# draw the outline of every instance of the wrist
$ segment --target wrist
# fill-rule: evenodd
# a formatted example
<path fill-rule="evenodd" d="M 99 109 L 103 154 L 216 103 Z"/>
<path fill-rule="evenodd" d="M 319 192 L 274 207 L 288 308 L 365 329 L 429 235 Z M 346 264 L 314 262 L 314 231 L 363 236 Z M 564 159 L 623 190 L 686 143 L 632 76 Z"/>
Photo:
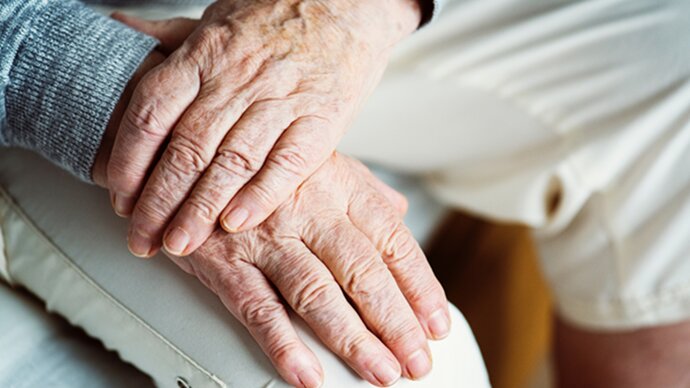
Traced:
<path fill-rule="evenodd" d="M 422 9 L 420 5 L 420 0 L 342 0 L 338 1 L 328 0 L 319 0 L 320 4 L 326 9 L 332 20 L 340 20 L 340 28 L 359 31 L 358 35 L 365 36 L 369 42 L 375 40 L 386 46 L 393 46 L 418 29 L 422 20 Z"/>
<path fill-rule="evenodd" d="M 381 10 L 379 14 L 382 22 L 389 30 L 388 38 L 390 44 L 395 44 L 414 32 L 420 25 L 422 18 L 422 10 L 420 6 L 420 0 L 368 0 Z"/>
<path fill-rule="evenodd" d="M 130 80 L 127 84 L 119 100 L 112 113 L 104 134 L 92 168 L 92 176 L 94 183 L 102 187 L 106 187 L 107 183 L 107 164 L 110 156 L 110 152 L 122 118 L 134 91 L 139 82 L 146 73 L 164 61 L 165 57 L 160 51 L 153 50 L 141 64 Z"/>

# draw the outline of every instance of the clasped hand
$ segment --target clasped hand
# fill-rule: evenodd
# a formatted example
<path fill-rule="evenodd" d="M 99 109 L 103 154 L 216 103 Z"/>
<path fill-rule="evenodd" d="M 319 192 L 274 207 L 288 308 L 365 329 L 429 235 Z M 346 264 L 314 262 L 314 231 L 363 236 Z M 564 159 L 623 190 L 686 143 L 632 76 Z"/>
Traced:
<path fill-rule="evenodd" d="M 228 232 L 248 230 L 265 220 L 331 154 L 362 103 L 378 82 L 394 44 L 416 28 L 420 16 L 411 5 L 416 0 L 269 0 L 226 0 L 216 2 L 206 10 L 200 22 L 180 18 L 156 25 L 154 31 L 146 31 L 147 24 L 140 25 L 145 32 L 158 33 L 168 58 L 144 77 L 135 90 L 117 134 L 108 166 L 108 182 L 116 213 L 132 217 L 128 244 L 133 254 L 144 257 L 153 256 L 163 243 L 168 252 L 177 255 L 188 255 L 207 239 L 218 223 Z"/>
<path fill-rule="evenodd" d="M 160 53 L 154 52 L 133 79 L 116 110 L 94 169 L 94 180 L 109 188 L 117 214 L 131 217 L 129 247 L 137 256 L 152 256 L 163 244 L 172 260 L 215 292 L 234 316 L 244 324 L 285 379 L 294 386 L 317 387 L 324 378 L 318 360 L 297 335 L 276 290 L 332 351 L 372 385 L 388 386 L 402 375 L 414 379 L 429 373 L 431 361 L 427 338 L 439 339 L 448 334 L 450 321 L 445 295 L 419 247 L 401 219 L 407 205 L 403 197 L 374 177 L 362 164 L 332 151 L 354 114 L 383 71 L 391 45 L 419 21 L 419 14 L 408 9 L 413 0 L 379 0 L 367 2 L 277 1 L 221 1 L 209 8 L 201 22 L 184 18 L 152 23 L 117 14 L 116 18 L 161 40 Z M 397 18 L 384 14 L 399 6 Z M 369 25 L 382 29 L 376 35 Z"/>

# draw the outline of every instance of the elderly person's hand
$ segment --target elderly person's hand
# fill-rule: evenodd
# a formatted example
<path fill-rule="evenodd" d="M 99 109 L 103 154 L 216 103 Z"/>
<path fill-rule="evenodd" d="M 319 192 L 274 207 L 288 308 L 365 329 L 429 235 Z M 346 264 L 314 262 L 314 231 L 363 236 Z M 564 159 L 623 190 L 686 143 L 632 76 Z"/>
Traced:
<path fill-rule="evenodd" d="M 425 332 L 432 338 L 445 337 L 449 328 L 449 314 L 444 293 L 416 242 L 402 222 L 401 211 L 405 206 L 401 196 L 376 179 L 365 167 L 353 160 L 334 153 L 330 159 L 260 226 L 244 233 L 228 234 L 219 228 L 192 256 L 173 259 L 186 271 L 196 276 L 220 297 L 228 309 L 245 325 L 286 380 L 296 386 L 317 387 L 323 374 L 314 355 L 299 338 L 292 327 L 285 308 L 271 285 L 275 285 L 286 301 L 306 322 L 327 346 L 344 360 L 362 377 L 373 384 L 387 386 L 399 378 L 401 371 L 407 378 L 420 378 L 431 369 L 431 360 Z"/>
<path fill-rule="evenodd" d="M 231 232 L 247 230 L 261 223 L 310 175 L 328 158 L 360 106 L 379 80 L 393 46 L 417 27 L 420 20 L 419 4 L 413 0 L 220 0 L 208 8 L 198 26 L 191 20 L 174 19 L 163 24 L 171 29 L 193 31 L 187 40 L 162 64 L 145 77 L 136 90 L 122 122 L 108 166 L 108 181 L 116 212 L 121 215 L 131 215 L 130 250 L 137 256 L 152 256 L 163 243 L 168 252 L 179 255 L 190 254 L 215 230 L 218 220 L 224 229 Z M 163 37 L 163 48 L 175 49 L 176 44 Z M 155 35 L 143 22 L 139 28 Z"/>
<path fill-rule="evenodd" d="M 199 250 L 187 257 L 170 256 L 182 268 L 195 275 L 218 295 L 233 314 L 248 328 L 284 378 L 293 385 L 308 387 L 318 386 L 323 377 L 319 363 L 296 334 L 288 319 L 286 309 L 272 285 L 326 344 L 365 379 L 376 385 L 389 385 L 402 374 L 409 378 L 419 378 L 429 372 L 431 364 L 426 338 L 442 338 L 449 333 L 450 320 L 446 298 L 418 245 L 401 220 L 407 204 L 402 196 L 372 176 L 359 162 L 332 153 L 327 161 L 289 197 L 260 227 L 240 233 L 229 234 L 217 228 Z M 133 76 L 113 114 L 93 169 L 93 178 L 100 186 L 107 186 L 106 169 L 111 148 L 126 106 L 137 83 L 145 74 L 164 60 L 164 54 L 154 51 Z M 185 34 L 183 29 L 175 29 L 166 38 L 178 39 Z"/>
<path fill-rule="evenodd" d="M 324 376 L 319 362 L 297 335 L 289 320 L 286 309 L 273 286 L 331 350 L 338 355 L 363 378 L 375 385 L 388 386 L 402 375 L 413 379 L 425 376 L 432 366 L 426 338 L 442 338 L 449 333 L 450 320 L 446 298 L 423 253 L 401 220 L 407 204 L 402 196 L 378 180 L 362 164 L 338 154 L 334 154 L 258 228 L 231 235 L 218 228 L 201 247 L 189 257 L 171 257 L 182 268 L 195 276 L 220 297 L 228 309 L 245 325 L 284 378 L 292 385 L 304 387 L 318 387 Z M 103 158 L 94 172 L 97 181 L 102 182 L 104 174 Z"/>

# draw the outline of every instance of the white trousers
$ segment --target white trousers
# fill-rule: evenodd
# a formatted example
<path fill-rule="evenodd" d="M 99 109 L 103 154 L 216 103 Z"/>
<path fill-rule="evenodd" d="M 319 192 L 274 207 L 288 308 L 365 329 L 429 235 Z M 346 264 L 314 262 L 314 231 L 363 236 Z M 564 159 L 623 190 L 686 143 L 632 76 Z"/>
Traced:
<path fill-rule="evenodd" d="M 560 314 L 573 323 L 594 329 L 632 329 L 690 319 L 690 58 L 690 2 L 683 0 L 608 0 L 586 1 L 518 0 L 449 1 L 439 19 L 401 44 L 383 81 L 340 147 L 356 157 L 422 176 L 427 186 L 443 203 L 499 220 L 524 223 L 534 228 L 541 254 L 542 267 L 554 292 Z"/>

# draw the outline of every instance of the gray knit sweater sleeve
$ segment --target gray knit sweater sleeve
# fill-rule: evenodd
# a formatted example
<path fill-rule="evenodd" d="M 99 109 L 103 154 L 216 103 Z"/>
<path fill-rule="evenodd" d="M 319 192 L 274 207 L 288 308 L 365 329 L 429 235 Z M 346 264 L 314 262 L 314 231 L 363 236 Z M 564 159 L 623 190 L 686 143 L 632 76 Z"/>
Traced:
<path fill-rule="evenodd" d="M 155 40 L 91 10 L 81 3 L 71 0 L 0 0 L 0 146 L 13 146 L 27 148 L 35 151 L 84 180 L 91 181 L 91 169 L 104 132 L 112 112 L 132 74 L 156 44 Z"/>

